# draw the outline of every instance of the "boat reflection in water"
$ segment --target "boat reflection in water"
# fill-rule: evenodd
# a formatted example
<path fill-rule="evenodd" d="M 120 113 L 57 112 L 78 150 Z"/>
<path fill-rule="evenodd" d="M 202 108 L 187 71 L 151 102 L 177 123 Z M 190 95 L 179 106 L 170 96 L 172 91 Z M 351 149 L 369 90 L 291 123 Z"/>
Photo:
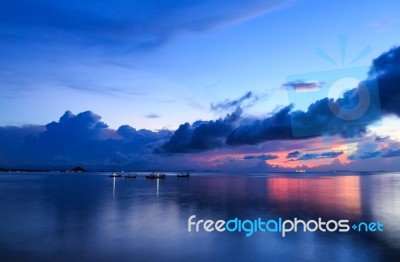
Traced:
<path fill-rule="evenodd" d="M 400 219 L 400 173 L 376 173 L 312 174 L 308 173 L 280 174 L 192 174 L 189 179 L 144 179 L 146 174 L 139 174 L 137 179 L 113 179 L 112 183 L 104 173 L 94 173 L 83 176 L 73 176 L 61 173 L 47 174 L 0 174 L 0 223 L 8 226 L 0 227 L 0 256 L 2 261 L 113 261 L 220 261 L 327 261 L 397 261 L 400 256 L 400 235 L 398 223 Z M 228 232 L 188 232 L 188 218 L 195 214 L 198 219 L 257 219 L 293 218 L 306 219 L 348 219 L 352 222 L 379 221 L 384 224 L 384 232 L 354 232 L 340 233 L 304 232 L 290 233 L 284 238 L 278 233 L 255 232 L 250 238 L 241 232 L 232 233 Z"/>
<path fill-rule="evenodd" d="M 151 173 L 145 176 L 146 179 L 165 179 L 166 175 L 167 174 L 161 173 L 153 173 L 155 172 Z"/>

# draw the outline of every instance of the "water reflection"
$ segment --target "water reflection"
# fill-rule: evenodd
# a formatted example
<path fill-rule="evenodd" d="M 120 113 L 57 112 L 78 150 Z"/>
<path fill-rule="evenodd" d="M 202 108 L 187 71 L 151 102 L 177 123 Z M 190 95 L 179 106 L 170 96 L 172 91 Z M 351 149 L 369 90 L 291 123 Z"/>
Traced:
<path fill-rule="evenodd" d="M 112 190 L 113 194 L 113 199 L 115 196 L 115 185 L 116 181 L 115 183 L 116 178 L 115 177 L 111 178 L 113 179 L 113 192 Z"/>
<path fill-rule="evenodd" d="M 159 194 L 159 179 L 155 179 L 157 180 L 157 192 L 156 190 L 157 193 L 157 197 Z"/>
<path fill-rule="evenodd" d="M 359 217 L 361 213 L 360 176 L 339 176 L 335 177 L 329 176 L 324 177 L 298 178 L 288 177 L 278 177 L 265 180 L 272 200 L 277 201 L 281 210 L 287 211 L 291 211 L 295 206 L 300 207 L 306 207 L 308 211 L 314 211 L 321 216 L 326 216 L 331 217 L 339 214 L 349 219 Z"/>
<path fill-rule="evenodd" d="M 344 176 L 329 176 L 313 175 L 306 177 L 277 174 L 262 175 L 242 174 L 194 175 L 187 179 L 178 179 L 171 177 L 161 180 L 148 180 L 141 176 L 136 179 L 115 179 L 99 173 L 91 175 L 37 174 L 0 175 L 0 223 L 7 226 L 0 227 L 0 256 L 2 260 L 61 261 L 108 261 L 112 260 L 127 261 L 222 261 L 250 261 L 279 260 L 283 261 L 304 260 L 368 261 L 396 259 L 399 255 L 400 228 L 396 225 L 400 218 L 400 174 L 385 174 L 375 175 L 351 174 Z M 192 234 L 187 232 L 187 218 L 194 214 L 204 219 L 254 218 L 258 217 L 345 218 L 361 221 L 379 220 L 386 226 L 383 234 L 336 234 L 304 233 L 291 234 L 284 239 L 278 234 L 254 234 L 250 239 L 239 233 L 204 233 Z"/>
<path fill-rule="evenodd" d="M 382 221 L 384 224 L 385 230 L 383 234 L 377 236 L 382 236 L 382 240 L 387 242 L 390 245 L 396 248 L 400 248 L 400 228 L 399 224 L 400 218 L 400 177 L 395 174 L 386 174 L 385 176 L 377 175 L 371 176 L 367 179 L 363 178 L 364 193 L 363 197 L 366 203 L 365 209 L 370 215 L 373 220 L 378 221 Z"/>

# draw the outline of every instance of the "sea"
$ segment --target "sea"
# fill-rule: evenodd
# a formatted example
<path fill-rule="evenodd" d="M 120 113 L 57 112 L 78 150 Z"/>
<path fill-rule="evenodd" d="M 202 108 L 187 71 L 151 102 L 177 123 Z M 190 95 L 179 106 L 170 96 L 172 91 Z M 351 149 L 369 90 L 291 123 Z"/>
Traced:
<path fill-rule="evenodd" d="M 166 179 L 145 179 L 145 173 L 138 173 L 137 178 L 111 178 L 109 173 L 64 173 L 60 172 L 32 173 L 5 173 L 0 173 L 0 261 L 214 261 L 400 261 L 400 173 L 375 172 L 287 173 L 192 173 L 189 178 L 177 178 L 175 173 L 167 173 Z M 293 220 L 335 221 L 346 220 L 351 228 L 345 232 L 313 230 L 304 232 L 300 223 L 297 232 L 289 231 L 285 235 L 270 223 L 272 230 L 263 232 L 250 221 L 275 221 L 282 227 L 281 221 Z M 195 225 L 199 220 L 224 221 L 249 221 L 242 229 L 208 232 L 200 222 L 198 233 Z M 193 224 L 190 233 L 188 225 L 191 216 Z M 250 226 L 254 226 L 252 234 L 248 234 Z M 331 230 L 336 222 L 331 222 Z"/>

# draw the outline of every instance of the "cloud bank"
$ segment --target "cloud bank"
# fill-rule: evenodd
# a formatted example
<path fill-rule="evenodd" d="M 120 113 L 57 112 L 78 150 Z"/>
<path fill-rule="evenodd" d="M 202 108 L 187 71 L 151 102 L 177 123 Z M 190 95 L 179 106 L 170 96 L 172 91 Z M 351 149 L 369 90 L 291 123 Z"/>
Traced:
<path fill-rule="evenodd" d="M 349 120 L 348 110 L 359 104 L 362 90 L 366 85 L 361 84 L 346 92 L 340 99 L 323 98 L 310 105 L 306 111 L 294 110 L 292 106 L 283 107 L 261 119 L 244 118 L 240 107 L 226 117 L 215 120 L 182 124 L 176 131 L 162 130 L 156 132 L 144 129 L 138 130 L 128 125 L 124 125 L 115 130 L 110 128 L 102 121 L 100 116 L 90 111 L 83 112 L 76 115 L 68 110 L 59 120 L 43 126 L 0 127 L 0 167 L 71 167 L 79 164 L 95 168 L 134 167 L 139 170 L 149 170 L 157 168 L 205 167 L 206 163 L 192 157 L 202 152 L 203 156 L 209 152 L 216 154 L 220 151 L 228 152 L 248 146 L 261 146 L 267 143 L 277 143 L 282 140 L 292 143 L 321 136 L 363 137 L 369 125 L 379 119 L 374 107 L 359 117 Z M 394 48 L 373 60 L 373 65 L 365 82 L 374 81 L 378 83 L 380 113 L 384 116 L 391 115 L 400 116 L 400 48 Z M 392 141 L 387 137 L 374 137 L 373 143 L 387 143 L 385 147 L 373 145 L 361 148 L 348 158 L 352 160 L 362 161 L 382 158 L 390 160 L 400 156 L 400 144 Z M 278 155 L 261 152 L 256 154 L 248 150 L 244 156 L 217 164 L 222 168 L 229 164 L 242 165 L 257 161 L 259 170 L 276 170 L 265 162 L 277 159 Z M 287 161 L 333 159 L 342 155 L 343 151 L 328 151 L 320 153 L 305 153 L 293 148 L 282 157 Z M 301 128 L 302 134 L 296 134 L 296 128 Z M 303 148 L 308 144 L 303 141 Z"/>
<path fill-rule="evenodd" d="M 127 125 L 121 126 L 117 130 L 111 129 L 103 122 L 101 121 L 101 117 L 90 111 L 83 112 L 77 115 L 68 111 L 56 122 L 52 122 L 44 126 L 0 127 L 1 142 L 0 153 L 0 165 L 10 167 L 61 167 L 65 168 L 80 164 L 94 168 L 98 166 L 106 167 L 123 166 L 135 164 L 140 165 L 148 161 L 153 149 L 152 145 L 170 137 L 172 133 L 167 130 L 162 130 L 157 132 L 153 132 L 149 130 L 137 130 Z"/>
<path fill-rule="evenodd" d="M 234 128 L 230 127 L 218 137 L 218 146 L 256 145 L 267 141 L 280 140 L 306 139 L 324 135 L 340 135 L 344 137 L 355 137 L 364 135 L 369 125 L 380 119 L 381 116 L 394 114 L 400 116 L 400 66 L 400 47 L 396 47 L 374 60 L 368 78 L 352 89 L 347 91 L 339 99 L 325 98 L 317 101 L 310 105 L 306 111 L 292 111 L 291 104 L 262 119 L 253 120 L 235 119 L 239 124 Z M 197 147 L 194 142 L 185 144 L 184 151 L 179 147 L 169 146 L 171 144 L 176 144 L 188 138 L 188 132 L 183 132 L 183 125 L 173 136 L 174 141 L 167 142 L 168 146 L 163 147 L 164 150 L 171 153 L 192 152 L 211 149 L 217 147 Z M 370 103 L 366 109 L 360 115 L 358 111 L 353 109 L 371 100 L 362 99 L 366 91 L 372 97 L 380 100 L 376 103 Z M 191 132 L 196 133 L 197 128 L 205 128 L 200 125 L 190 127 Z M 212 133 L 214 126 L 210 125 L 207 131 Z M 206 135 L 201 143 L 207 144 Z M 185 129 L 189 129 L 190 125 L 188 123 Z M 377 90 L 375 85 L 370 83 L 377 83 Z M 190 145 L 194 145 L 193 150 Z M 221 136 L 226 133 L 225 137 Z"/>
<path fill-rule="evenodd" d="M 214 149 L 224 146 L 227 135 L 232 132 L 242 113 L 242 109 L 238 108 L 232 114 L 228 114 L 224 119 L 220 119 L 213 121 L 198 121 L 192 124 L 186 123 L 180 126 L 171 137 L 162 147 L 158 148 L 155 152 L 160 153 L 181 153 L 196 152 Z"/>

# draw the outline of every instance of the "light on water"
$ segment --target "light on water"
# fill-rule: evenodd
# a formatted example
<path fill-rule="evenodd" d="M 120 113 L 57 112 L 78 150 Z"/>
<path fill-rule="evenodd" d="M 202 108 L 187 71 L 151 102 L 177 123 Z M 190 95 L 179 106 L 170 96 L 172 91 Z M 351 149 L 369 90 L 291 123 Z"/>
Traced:
<path fill-rule="evenodd" d="M 141 175 L 134 179 L 110 178 L 106 173 L 78 174 L 48 173 L 24 173 L 14 174 L 2 173 L 0 177 L 0 222 L 3 226 L 0 230 L 0 253 L 2 260 L 69 261 L 111 261 L 206 261 L 253 261 L 278 260 L 282 261 L 305 260 L 323 260 L 328 257 L 334 261 L 366 261 L 389 260 L 400 255 L 400 231 L 397 225 L 400 218 L 400 174 L 393 173 L 297 174 L 195 174 L 189 178 L 182 179 L 167 175 L 165 179 L 148 180 Z M 218 232 L 188 232 L 187 221 L 191 215 L 196 215 L 198 219 L 254 219 L 259 217 L 267 219 L 285 218 L 316 219 L 348 219 L 352 221 L 379 221 L 384 224 L 384 232 L 313 233 L 307 232 L 290 233 L 283 239 L 279 233 L 255 233 L 249 238 L 242 233 Z"/>
<path fill-rule="evenodd" d="M 157 180 L 157 196 L 159 193 L 159 179 L 155 179 Z"/>
<path fill-rule="evenodd" d="M 115 196 L 115 179 L 117 178 L 113 177 L 113 199 Z"/>

